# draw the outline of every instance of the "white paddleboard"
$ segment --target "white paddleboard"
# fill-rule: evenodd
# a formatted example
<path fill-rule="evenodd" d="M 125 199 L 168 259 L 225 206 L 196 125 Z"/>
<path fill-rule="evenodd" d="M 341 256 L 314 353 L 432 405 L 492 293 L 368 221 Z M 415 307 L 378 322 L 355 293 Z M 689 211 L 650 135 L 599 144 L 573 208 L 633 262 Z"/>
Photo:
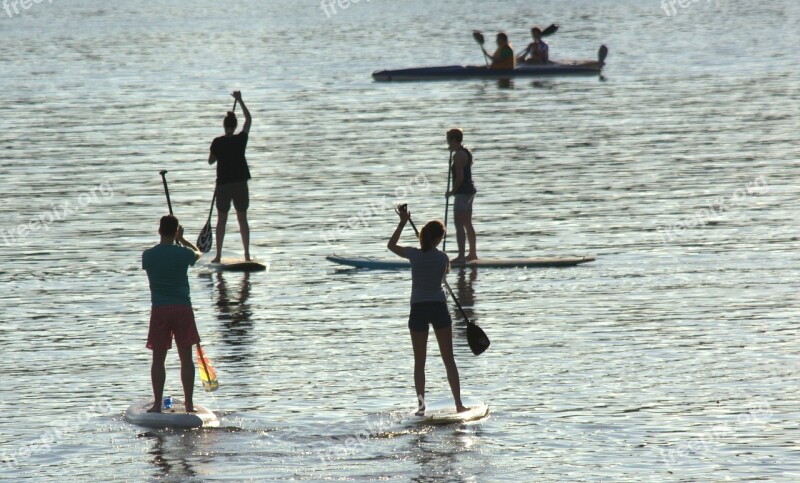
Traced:
<path fill-rule="evenodd" d="M 135 402 L 125 412 L 124 419 L 131 423 L 147 427 L 158 428 L 187 428 L 210 427 L 218 427 L 220 423 L 216 415 L 207 408 L 199 404 L 194 404 L 195 413 L 186 413 L 184 401 L 173 397 L 173 407 L 168 410 L 162 409 L 162 413 L 148 413 L 147 410 L 154 404 L 152 399 Z"/>
<path fill-rule="evenodd" d="M 424 415 L 418 416 L 413 412 L 401 421 L 405 424 L 442 425 L 464 423 L 481 420 L 489 415 L 489 406 L 483 402 L 478 403 L 466 404 L 469 410 L 464 412 L 456 413 L 455 408 L 452 404 L 446 407 L 441 407 L 427 408 Z"/>

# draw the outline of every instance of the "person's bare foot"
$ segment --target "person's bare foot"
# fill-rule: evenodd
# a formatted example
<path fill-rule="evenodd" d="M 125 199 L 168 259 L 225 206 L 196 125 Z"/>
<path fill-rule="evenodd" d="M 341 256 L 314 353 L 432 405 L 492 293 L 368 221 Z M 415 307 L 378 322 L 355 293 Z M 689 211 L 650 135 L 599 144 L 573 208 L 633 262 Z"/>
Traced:
<path fill-rule="evenodd" d="M 248 255 L 245 256 L 245 261 L 252 261 L 252 257 L 251 257 Z"/>
<path fill-rule="evenodd" d="M 461 264 L 465 263 L 466 259 L 463 257 L 458 257 L 456 258 L 451 260 L 450 263 L 453 264 Z"/>
<path fill-rule="evenodd" d="M 220 257 L 214 257 L 216 258 L 212 259 L 210 263 L 220 263 Z"/>
<path fill-rule="evenodd" d="M 161 411 L 161 405 L 159 404 L 154 404 L 151 408 L 147 410 L 147 413 L 160 413 Z"/>
<path fill-rule="evenodd" d="M 470 410 L 470 408 L 462 405 L 456 405 L 457 409 L 457 413 L 460 413 L 465 412 Z"/>
<path fill-rule="evenodd" d="M 417 416 L 424 416 L 425 414 L 425 407 L 423 406 L 421 406 L 415 414 Z"/>
<path fill-rule="evenodd" d="M 192 413 L 196 412 L 196 411 L 193 406 L 187 406 L 186 409 L 186 413 Z"/>
<path fill-rule="evenodd" d="M 471 261 L 478 260 L 478 256 L 475 254 L 470 254 L 466 257 L 466 261 Z"/>

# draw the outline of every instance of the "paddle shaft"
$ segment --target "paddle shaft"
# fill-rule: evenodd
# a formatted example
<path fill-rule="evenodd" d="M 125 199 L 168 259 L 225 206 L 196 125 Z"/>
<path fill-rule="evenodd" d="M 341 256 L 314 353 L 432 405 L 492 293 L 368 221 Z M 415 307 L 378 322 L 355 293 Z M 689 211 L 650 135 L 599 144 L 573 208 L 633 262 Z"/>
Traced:
<path fill-rule="evenodd" d="M 160 173 L 162 180 L 165 193 L 167 200 L 170 215 L 173 215 L 173 211 L 172 207 L 166 179 L 165 175 L 169 171 L 165 170 L 161 170 Z"/>
<path fill-rule="evenodd" d="M 446 251 L 446 244 L 447 226 L 449 206 L 449 196 L 446 196 L 446 203 L 444 223 L 445 225 L 445 233 L 443 239 L 443 251 Z M 452 163 L 453 153 L 451 150 L 450 154 L 450 158 L 448 162 L 448 171 L 447 192 L 449 192 L 451 183 Z M 412 224 L 413 227 L 413 221 Z"/>

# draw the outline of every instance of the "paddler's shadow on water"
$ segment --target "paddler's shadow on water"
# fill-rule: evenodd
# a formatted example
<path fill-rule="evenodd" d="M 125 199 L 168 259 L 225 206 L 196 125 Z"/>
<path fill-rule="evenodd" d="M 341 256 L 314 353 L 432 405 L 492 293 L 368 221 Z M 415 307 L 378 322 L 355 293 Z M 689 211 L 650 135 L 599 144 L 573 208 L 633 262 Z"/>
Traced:
<path fill-rule="evenodd" d="M 470 320 L 477 323 L 477 317 L 474 310 L 475 302 L 475 296 L 474 283 L 477 279 L 478 272 L 478 268 L 470 268 L 462 267 L 455 270 L 456 280 L 454 291 L 465 313 Z M 453 320 L 453 325 L 454 333 L 466 346 L 466 340 L 467 324 L 458 308 L 449 300 L 452 310 L 451 316 Z"/>

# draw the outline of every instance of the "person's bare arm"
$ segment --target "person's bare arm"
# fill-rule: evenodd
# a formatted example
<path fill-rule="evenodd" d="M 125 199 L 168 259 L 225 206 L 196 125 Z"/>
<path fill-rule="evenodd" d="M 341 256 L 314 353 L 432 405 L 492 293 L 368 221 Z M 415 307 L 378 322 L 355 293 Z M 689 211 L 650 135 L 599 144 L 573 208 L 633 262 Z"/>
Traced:
<path fill-rule="evenodd" d="M 242 128 L 242 132 L 249 133 L 250 127 L 251 127 L 252 119 L 251 115 L 248 109 L 244 103 L 242 99 L 240 91 L 234 91 L 233 96 L 241 107 L 243 113 L 245 117 L 245 122 Z"/>
<path fill-rule="evenodd" d="M 202 252 L 191 242 L 185 239 L 183 235 L 184 231 L 181 225 L 178 230 L 178 235 L 176 239 L 181 245 L 190 249 L 194 252 L 196 260 L 202 256 Z"/>
<path fill-rule="evenodd" d="M 397 244 L 407 221 L 409 220 L 410 216 L 406 209 L 401 207 L 395 210 L 400 218 L 400 220 L 396 229 L 389 241 L 387 245 L 388 249 L 400 257 L 407 258 L 404 247 Z"/>
<path fill-rule="evenodd" d="M 211 152 L 209 153 L 208 164 L 210 165 L 214 164 L 217 160 L 217 159 L 213 152 Z"/>

